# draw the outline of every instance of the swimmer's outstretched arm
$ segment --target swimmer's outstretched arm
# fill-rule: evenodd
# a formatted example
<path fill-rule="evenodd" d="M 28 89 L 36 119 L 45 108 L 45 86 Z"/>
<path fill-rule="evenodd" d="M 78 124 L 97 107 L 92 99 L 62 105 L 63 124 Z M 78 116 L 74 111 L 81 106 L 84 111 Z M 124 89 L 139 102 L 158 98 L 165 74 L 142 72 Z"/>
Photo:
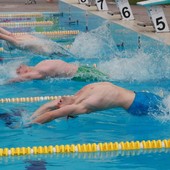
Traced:
<path fill-rule="evenodd" d="M 39 73 L 40 72 L 33 71 L 35 72 L 31 71 L 33 72 L 26 73 L 22 75 L 12 79 L 7 82 L 10 83 L 19 82 L 31 80 L 42 79 L 46 77 L 44 75 Z"/>
<path fill-rule="evenodd" d="M 0 33 L 0 39 L 7 41 L 13 44 L 15 43 L 15 40 L 13 36 L 4 34 L 2 33 Z"/>
<path fill-rule="evenodd" d="M 10 43 L 15 44 L 16 43 L 16 39 L 15 38 L 12 34 L 12 33 L 0 27 L 0 39 L 7 41 Z"/>
<path fill-rule="evenodd" d="M 46 55 L 56 54 L 59 55 L 59 54 L 63 56 L 64 55 L 71 55 L 68 51 L 58 44 L 52 41 L 47 41 L 43 39 L 39 38 L 38 37 L 28 33 L 27 34 L 19 35 L 14 34 L 0 27 L 0 39 L 7 41 L 10 45 L 11 44 L 17 48 L 24 50 L 29 50 L 35 53 Z"/>
<path fill-rule="evenodd" d="M 47 112 L 39 116 L 34 119 L 33 118 L 31 122 L 32 124 L 37 123 L 46 123 L 51 121 L 57 118 L 63 117 L 67 116 L 72 115 L 82 114 L 87 112 L 86 107 L 85 109 L 84 105 L 80 104 L 76 105 L 78 104 L 71 104 L 73 105 L 68 105 L 59 109 Z"/>
<path fill-rule="evenodd" d="M 7 35 L 10 35 L 12 33 L 6 30 L 1 27 L 0 28 L 0 33 Z"/>
<path fill-rule="evenodd" d="M 31 119 L 34 119 L 39 116 L 45 113 L 46 112 L 47 112 L 58 109 L 58 104 L 60 100 L 61 99 L 57 99 L 52 101 L 51 101 L 43 105 L 37 109 L 31 117 Z"/>

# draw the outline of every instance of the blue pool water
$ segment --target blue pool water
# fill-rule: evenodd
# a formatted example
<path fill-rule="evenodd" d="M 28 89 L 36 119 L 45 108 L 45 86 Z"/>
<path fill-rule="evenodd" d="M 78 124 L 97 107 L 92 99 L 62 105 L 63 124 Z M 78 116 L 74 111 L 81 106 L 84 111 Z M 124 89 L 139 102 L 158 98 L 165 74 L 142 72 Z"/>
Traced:
<path fill-rule="evenodd" d="M 170 62 L 169 57 L 170 51 L 170 47 L 162 43 L 145 36 L 139 34 L 123 27 L 104 20 L 89 13 L 88 16 L 88 32 L 86 32 L 87 23 L 84 11 L 60 2 L 60 12 L 63 12 L 63 16 L 55 16 L 51 14 L 46 15 L 57 21 L 55 26 L 49 27 L 43 27 L 43 31 L 56 30 L 81 30 L 80 34 L 76 36 L 66 36 L 53 39 L 57 44 L 55 45 L 64 47 L 68 44 L 73 44 L 66 55 L 53 57 L 57 59 L 62 59 L 68 62 L 74 62 L 85 63 L 90 65 L 97 63 L 98 68 L 102 71 L 110 75 L 110 81 L 115 84 L 135 91 L 149 91 L 165 97 L 166 110 L 170 112 L 170 98 L 169 94 L 170 88 Z M 169 139 L 170 121 L 170 116 L 166 113 L 162 115 L 138 116 L 131 115 L 122 109 L 112 109 L 82 115 L 74 119 L 70 119 L 62 118 L 43 125 L 34 125 L 31 127 L 24 127 L 30 116 L 37 108 L 47 101 L 32 103 L 8 103 L 0 104 L 0 110 L 1 116 L 0 125 L 1 129 L 0 138 L 0 147 L 3 148 L 52 145 L 87 143 L 112 142 L 161 139 Z M 69 169 L 131 169 L 143 170 L 168 169 L 170 165 L 169 160 L 170 153 L 168 149 L 166 150 L 155 150 L 141 151 L 82 153 L 68 154 L 34 155 L 25 156 L 5 157 L 0 157 L 0 169 L 10 170 L 13 169 L 21 170 L 36 169 L 42 170 Z M 30 52 L 15 49 L 12 52 L 6 51 L 0 55 L 5 58 L 0 67 L 0 92 L 0 98 L 13 97 L 28 97 L 58 95 L 70 95 L 91 82 L 76 82 L 69 79 L 53 79 L 33 81 L 5 85 L 6 80 L 14 76 L 14 69 L 21 63 L 25 63 L 34 65 L 40 61 L 50 58 L 47 56 L 34 54 Z M 70 16 L 72 21 L 80 21 L 73 23 L 69 23 Z M 33 26 L 30 31 L 37 30 Z M 14 115 L 10 118 L 6 113 Z M 140 44 L 138 43 L 140 36 Z M 66 56 L 69 52 L 70 56 Z"/>

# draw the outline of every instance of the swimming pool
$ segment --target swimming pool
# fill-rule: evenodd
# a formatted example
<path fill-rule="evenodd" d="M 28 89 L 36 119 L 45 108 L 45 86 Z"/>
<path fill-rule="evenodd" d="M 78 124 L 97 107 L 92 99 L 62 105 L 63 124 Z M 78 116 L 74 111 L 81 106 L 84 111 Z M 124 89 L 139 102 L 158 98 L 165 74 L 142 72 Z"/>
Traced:
<path fill-rule="evenodd" d="M 66 61 L 71 62 L 78 62 L 90 64 L 97 63 L 99 69 L 110 74 L 112 84 L 113 83 L 132 90 L 138 91 L 145 90 L 160 94 L 164 93 L 167 99 L 167 109 L 170 110 L 169 101 L 170 68 L 169 53 L 170 47 L 162 43 L 139 34 L 123 27 L 104 20 L 89 13 L 88 16 L 88 26 L 89 32 L 85 33 L 87 24 L 86 19 L 85 12 L 60 1 L 60 10 L 64 14 L 56 17 L 58 22 L 57 25 L 46 27 L 44 31 L 53 30 L 57 27 L 58 30 L 79 30 L 83 32 L 76 36 L 63 36 L 53 40 L 62 45 L 73 44 L 69 50 L 72 56 L 62 58 Z M 15 123 L 10 124 L 10 120 L 6 118 L 9 122 L 0 121 L 1 131 L 0 138 L 2 148 L 11 147 L 57 145 L 92 143 L 116 141 L 128 141 L 162 139 L 169 139 L 170 118 L 167 114 L 160 116 L 155 115 L 138 117 L 129 114 L 125 111 L 121 109 L 113 109 L 97 112 L 87 115 L 82 115 L 77 118 L 66 120 L 66 118 L 56 120 L 44 125 L 36 125 L 25 128 L 22 123 L 26 122 L 28 117 L 42 104 L 46 101 L 31 103 L 1 103 L 1 113 L 22 113 L 22 117 L 15 115 L 13 122 Z M 121 152 L 110 152 L 59 154 L 37 155 L 6 157 L 0 157 L 0 165 L 1 169 L 10 170 L 14 168 L 18 170 L 22 169 L 46 169 L 50 170 L 59 169 L 153 169 L 169 169 L 169 149 L 166 150 L 131 151 Z M 4 61 L 0 66 L 1 74 L 0 80 L 1 84 L 0 89 L 1 91 L 0 98 L 43 96 L 74 94 L 78 90 L 91 82 L 77 82 L 67 79 L 54 79 L 39 81 L 32 81 L 7 85 L 3 84 L 8 77 L 6 74 L 8 69 L 9 76 L 13 76 L 14 69 L 19 63 L 23 62 L 34 64 L 49 57 L 41 55 L 36 55 L 28 52 L 17 50 L 2 53 L 0 55 L 10 59 Z M 70 16 L 72 21 L 79 21 L 69 23 Z M 55 15 L 49 14 L 47 16 L 53 16 L 55 20 Z M 61 56 L 52 56 L 56 58 L 61 58 Z M 36 28 L 32 27 L 33 31 Z"/>

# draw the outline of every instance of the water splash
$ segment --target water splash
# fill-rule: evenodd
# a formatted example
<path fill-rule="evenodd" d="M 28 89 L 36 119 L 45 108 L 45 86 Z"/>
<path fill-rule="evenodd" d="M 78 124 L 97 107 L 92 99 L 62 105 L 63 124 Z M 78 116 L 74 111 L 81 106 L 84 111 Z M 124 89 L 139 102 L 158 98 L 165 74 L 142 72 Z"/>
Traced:
<path fill-rule="evenodd" d="M 154 113 L 156 114 L 152 113 L 151 115 L 157 120 L 163 123 L 165 123 L 170 122 L 170 95 L 166 96 L 163 100 L 163 105 L 165 106 L 160 108 L 161 114 L 160 114 Z"/>
<path fill-rule="evenodd" d="M 78 35 L 73 43 L 71 48 L 70 51 L 72 53 L 76 56 L 80 58 L 108 58 L 111 56 L 115 55 L 118 51 L 117 47 L 112 37 L 112 36 L 111 32 L 109 28 L 109 24 L 105 24 L 100 27 L 98 27 L 98 28 L 86 33 L 83 33 L 83 32 Z"/>
<path fill-rule="evenodd" d="M 1 72 L 0 77 L 0 85 L 2 85 L 6 83 L 8 79 L 9 80 L 11 78 L 13 78 L 17 76 L 16 71 L 16 70 L 18 67 L 23 61 L 11 61 L 11 62 L 0 64 L 0 74 Z"/>
<path fill-rule="evenodd" d="M 33 41 L 28 40 L 30 41 L 24 40 L 24 42 L 17 48 L 34 53 L 40 54 L 46 56 L 54 55 L 54 54 L 58 56 L 71 56 L 72 54 L 63 46 L 58 43 L 53 41 L 49 39 L 48 39 L 42 35 L 32 35 L 38 38 L 36 39 L 31 40 Z M 2 46 L 3 44 L 4 49 L 10 51 L 15 49 L 16 47 L 5 41 L 4 40 Z"/>
<path fill-rule="evenodd" d="M 137 52 L 127 52 L 127 54 L 125 54 L 129 57 L 115 57 L 109 61 L 106 61 L 98 64 L 98 69 L 105 73 L 109 74 L 111 80 L 122 81 L 143 81 L 154 80 L 169 79 L 170 75 L 170 65 L 169 54 L 164 55 L 164 56 L 159 52 L 155 52 L 155 54 L 147 54 L 143 51 L 139 51 Z"/>

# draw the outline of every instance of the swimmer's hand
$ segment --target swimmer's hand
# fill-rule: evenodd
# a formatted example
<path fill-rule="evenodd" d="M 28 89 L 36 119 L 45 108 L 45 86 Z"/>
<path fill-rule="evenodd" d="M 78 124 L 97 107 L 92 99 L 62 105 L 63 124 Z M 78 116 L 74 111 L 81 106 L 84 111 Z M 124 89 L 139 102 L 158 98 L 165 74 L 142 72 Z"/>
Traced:
<path fill-rule="evenodd" d="M 18 77 L 15 78 L 7 80 L 5 84 L 10 84 L 24 81 L 24 80 Z"/>
<path fill-rule="evenodd" d="M 43 119 L 43 116 L 43 115 L 39 116 L 32 118 L 31 116 L 30 121 L 27 125 L 30 126 L 33 124 L 39 124 L 49 122 L 52 120 L 48 118 L 50 117 L 47 117 L 45 115 Z M 69 115 L 66 117 L 68 121 L 69 118 L 76 118 L 79 116 L 75 115 Z"/>
<path fill-rule="evenodd" d="M 12 79 L 7 80 L 5 84 L 11 84 L 16 82 L 20 82 L 18 81 L 14 78 Z"/>

